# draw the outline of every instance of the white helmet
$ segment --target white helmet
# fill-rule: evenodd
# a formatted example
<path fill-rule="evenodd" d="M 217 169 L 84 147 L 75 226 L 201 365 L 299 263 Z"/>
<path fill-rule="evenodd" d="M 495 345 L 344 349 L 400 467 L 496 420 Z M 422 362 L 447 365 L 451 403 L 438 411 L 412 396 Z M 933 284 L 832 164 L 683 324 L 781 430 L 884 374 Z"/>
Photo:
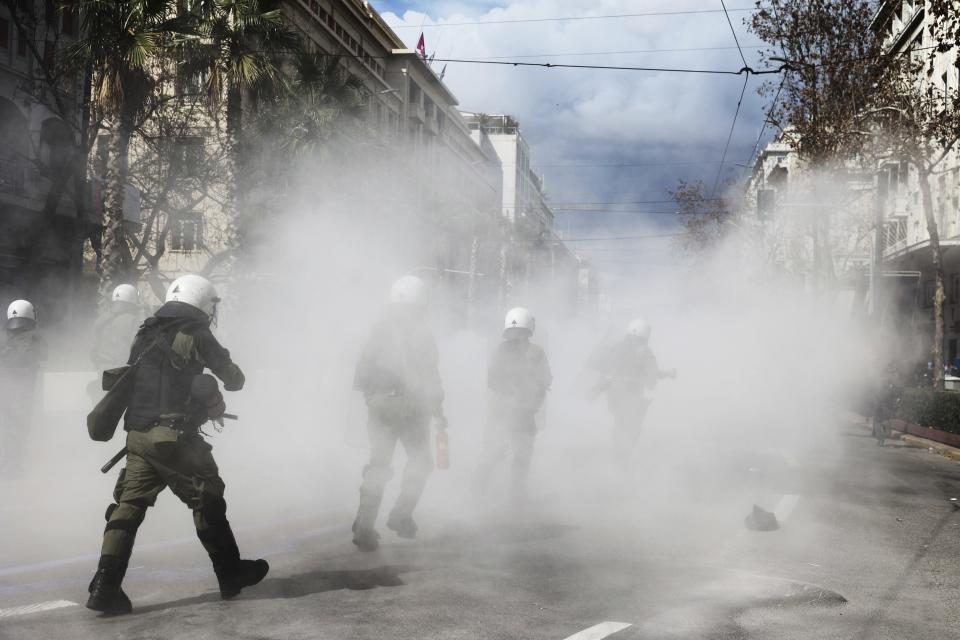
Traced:
<path fill-rule="evenodd" d="M 133 285 L 127 284 L 121 284 L 114 289 L 111 298 L 111 303 L 122 303 L 135 306 L 139 305 L 139 291 Z"/>
<path fill-rule="evenodd" d="M 220 300 L 212 283 L 204 277 L 193 274 L 188 274 L 173 280 L 166 293 L 165 302 L 181 302 L 197 308 L 208 316 L 211 320 L 215 318 L 217 304 Z"/>
<path fill-rule="evenodd" d="M 26 300 L 14 300 L 8 307 L 7 312 L 6 328 L 12 330 L 29 328 L 36 324 L 36 311 L 32 303 Z"/>
<path fill-rule="evenodd" d="M 427 288 L 423 280 L 415 276 L 408 275 L 401 278 L 394 283 L 391 288 L 389 297 L 390 303 L 410 305 L 425 307 L 428 301 Z"/>
<path fill-rule="evenodd" d="M 638 337 L 644 340 L 649 340 L 652 330 L 650 324 L 643 318 L 635 318 L 627 325 L 627 335 Z"/>
<path fill-rule="evenodd" d="M 504 326 L 504 330 L 515 329 L 526 329 L 532 334 L 535 329 L 535 319 L 531 312 L 525 308 L 517 307 L 508 311 L 505 317 Z"/>

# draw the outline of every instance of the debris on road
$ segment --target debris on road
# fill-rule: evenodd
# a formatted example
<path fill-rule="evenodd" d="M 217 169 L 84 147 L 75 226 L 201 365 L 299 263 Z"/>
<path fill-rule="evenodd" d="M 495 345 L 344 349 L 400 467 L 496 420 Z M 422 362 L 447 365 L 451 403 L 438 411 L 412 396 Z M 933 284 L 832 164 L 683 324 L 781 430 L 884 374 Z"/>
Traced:
<path fill-rule="evenodd" d="M 775 514 L 762 508 L 754 503 L 752 513 L 746 517 L 745 524 L 748 529 L 756 531 L 771 531 L 779 529 L 779 524 Z"/>

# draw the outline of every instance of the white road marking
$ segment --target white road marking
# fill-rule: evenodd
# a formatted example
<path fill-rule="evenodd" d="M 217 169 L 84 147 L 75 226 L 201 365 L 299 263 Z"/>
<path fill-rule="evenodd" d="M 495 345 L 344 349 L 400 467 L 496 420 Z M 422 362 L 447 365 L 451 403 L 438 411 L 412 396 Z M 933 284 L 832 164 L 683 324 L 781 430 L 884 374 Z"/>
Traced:
<path fill-rule="evenodd" d="M 604 622 L 574 634 L 564 640 L 600 640 L 629 627 L 633 625 L 628 623 L 612 622 Z"/>
<path fill-rule="evenodd" d="M 100 557 L 98 553 L 87 553 L 64 558 L 27 564 L 0 567 L 0 577 L 15 575 L 56 568 L 77 563 L 95 561 Z M 332 515 L 340 515 L 340 511 L 321 512 L 316 518 L 293 518 L 268 524 L 237 528 L 234 532 L 243 532 L 260 530 L 272 527 L 309 521 L 326 518 Z M 136 548 L 140 550 L 149 550 L 162 549 L 191 543 L 197 540 L 195 535 L 148 543 L 138 544 Z M 338 527 L 327 527 L 316 531 L 321 532 L 334 530 Z"/>
<path fill-rule="evenodd" d="M 15 607 L 0 609 L 0 619 L 5 618 L 41 612 L 67 607 L 75 606 L 79 603 L 65 600 L 53 600 L 27 605 L 23 605 Z"/>
<path fill-rule="evenodd" d="M 787 450 L 781 449 L 779 452 L 781 456 L 789 467 L 800 467 L 798 460 Z"/>
<path fill-rule="evenodd" d="M 800 498 L 800 495 L 790 494 L 785 494 L 779 501 L 774 509 L 774 513 L 778 521 L 781 522 L 785 521 L 791 514 L 796 506 Z"/>

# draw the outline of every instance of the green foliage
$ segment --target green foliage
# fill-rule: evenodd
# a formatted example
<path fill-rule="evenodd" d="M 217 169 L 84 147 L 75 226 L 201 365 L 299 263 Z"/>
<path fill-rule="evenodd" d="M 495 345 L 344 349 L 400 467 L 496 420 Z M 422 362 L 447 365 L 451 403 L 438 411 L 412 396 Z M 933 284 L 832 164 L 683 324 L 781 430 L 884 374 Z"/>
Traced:
<path fill-rule="evenodd" d="M 923 426 L 931 427 L 953 433 L 960 433 L 960 393 L 952 392 L 938 392 L 931 389 L 923 389 L 913 388 L 904 390 L 897 412 L 897 417 L 906 421 Z"/>

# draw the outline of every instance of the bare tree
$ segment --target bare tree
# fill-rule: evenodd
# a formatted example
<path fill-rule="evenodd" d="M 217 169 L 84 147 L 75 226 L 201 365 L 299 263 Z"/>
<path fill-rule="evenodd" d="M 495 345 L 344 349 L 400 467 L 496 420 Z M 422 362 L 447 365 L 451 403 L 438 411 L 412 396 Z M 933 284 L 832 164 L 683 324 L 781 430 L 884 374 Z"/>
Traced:
<path fill-rule="evenodd" d="M 746 21 L 748 29 L 769 45 L 762 55 L 770 66 L 780 66 L 784 73 L 783 80 L 764 83 L 759 92 L 769 98 L 769 121 L 780 130 L 781 139 L 795 150 L 811 174 L 816 175 L 836 171 L 865 160 L 864 151 L 870 138 L 864 130 L 861 115 L 868 104 L 882 67 L 880 38 L 870 29 L 875 10 L 871 0 L 758 0 L 756 12 Z M 809 210 L 813 261 L 812 270 L 817 289 L 829 287 L 835 277 L 831 240 L 831 207 L 819 190 L 813 189 Z"/>
<path fill-rule="evenodd" d="M 684 232 L 681 243 L 688 250 L 699 252 L 715 246 L 735 227 L 735 215 L 728 202 L 723 198 L 709 196 L 709 190 L 702 181 L 689 182 L 680 180 L 676 189 L 668 192 L 677 205 Z"/>

